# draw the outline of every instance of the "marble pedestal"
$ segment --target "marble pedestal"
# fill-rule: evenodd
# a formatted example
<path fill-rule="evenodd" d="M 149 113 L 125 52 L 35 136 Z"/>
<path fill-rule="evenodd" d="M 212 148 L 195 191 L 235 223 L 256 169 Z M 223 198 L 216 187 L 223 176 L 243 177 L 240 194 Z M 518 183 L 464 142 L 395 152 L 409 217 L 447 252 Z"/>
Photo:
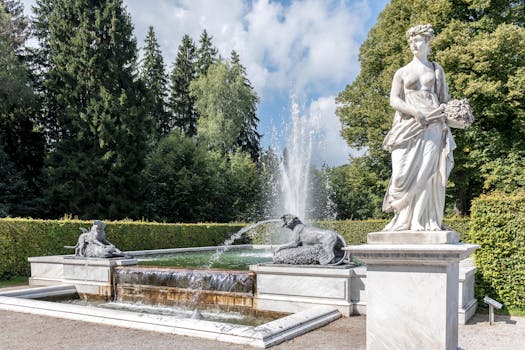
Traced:
<path fill-rule="evenodd" d="M 392 236 L 385 232 L 369 234 L 368 244 L 359 246 L 350 246 L 346 248 L 352 256 L 367 263 L 367 350 L 392 349 L 431 349 L 456 350 L 458 346 L 458 293 L 459 261 L 468 257 L 479 245 L 457 243 L 457 233 L 449 231 L 440 232 L 429 232 L 428 236 L 421 232 L 394 232 Z"/>
<path fill-rule="evenodd" d="M 109 259 L 99 258 L 79 258 L 71 256 L 54 256 L 32 257 L 28 259 L 31 266 L 31 276 L 29 280 L 29 285 L 34 286 L 67 285 L 74 285 L 79 295 L 87 295 L 104 299 L 110 299 L 112 295 L 112 277 L 113 269 L 117 266 L 137 265 L 137 260 L 132 258 L 113 258 Z"/>

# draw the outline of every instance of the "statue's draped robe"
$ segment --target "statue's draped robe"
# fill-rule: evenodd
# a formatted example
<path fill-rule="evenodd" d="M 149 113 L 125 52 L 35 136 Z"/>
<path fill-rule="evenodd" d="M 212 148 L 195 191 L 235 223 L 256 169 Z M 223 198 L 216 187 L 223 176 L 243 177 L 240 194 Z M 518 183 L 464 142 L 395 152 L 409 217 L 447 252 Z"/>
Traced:
<path fill-rule="evenodd" d="M 392 128 L 384 139 L 383 147 L 391 152 L 392 164 L 392 176 L 383 203 L 383 211 L 393 211 L 395 215 L 391 222 L 383 229 L 387 231 L 396 231 L 405 230 L 426 231 L 441 230 L 445 200 L 445 187 L 454 162 L 452 152 L 456 146 L 449 129 L 444 122 L 433 122 L 423 129 L 413 117 L 396 111 Z M 435 82 L 432 91 L 416 90 L 408 90 L 404 89 L 402 99 L 407 103 L 426 114 L 438 108 L 441 104 L 449 101 L 448 89 L 446 85 L 443 70 L 435 63 Z"/>

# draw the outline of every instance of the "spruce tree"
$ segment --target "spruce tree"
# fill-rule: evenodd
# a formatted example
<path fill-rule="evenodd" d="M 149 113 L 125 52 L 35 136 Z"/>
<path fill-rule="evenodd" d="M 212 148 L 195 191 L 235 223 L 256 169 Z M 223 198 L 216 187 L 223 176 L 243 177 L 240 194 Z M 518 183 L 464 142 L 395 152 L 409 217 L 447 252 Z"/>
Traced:
<path fill-rule="evenodd" d="M 147 109 L 148 117 L 151 121 L 155 129 L 154 132 L 156 141 L 170 132 L 169 119 L 169 115 L 167 111 L 167 100 L 168 94 L 167 87 L 168 83 L 165 71 L 165 67 L 160 47 L 157 41 L 153 27 L 150 25 L 145 42 L 145 47 L 143 48 L 144 56 L 142 60 L 141 71 L 141 78 L 144 83 L 147 90 Z"/>
<path fill-rule="evenodd" d="M 206 75 L 210 66 L 216 63 L 218 59 L 218 51 L 213 45 L 212 41 L 213 37 L 209 35 L 205 29 L 201 35 L 199 41 L 199 46 L 197 54 L 198 58 L 197 63 L 197 73 L 199 76 Z"/>
<path fill-rule="evenodd" d="M 69 213 L 85 218 L 115 219 L 135 216 L 141 200 L 139 175 L 143 167 L 146 147 L 148 125 L 143 108 L 145 90 L 136 77 L 137 46 L 132 34 L 133 29 L 129 15 L 125 10 L 121 0 L 108 0 L 93 2 L 78 0 L 38 0 L 36 6 L 42 50 L 48 50 L 41 56 L 48 59 L 43 81 L 46 92 L 44 108 L 54 120 L 57 129 L 52 138 L 46 168 L 49 182 L 47 190 L 48 206 L 53 217 Z"/>
<path fill-rule="evenodd" d="M 179 46 L 177 56 L 170 77 L 170 86 L 169 109 L 171 116 L 170 129 L 180 129 L 187 137 L 194 137 L 197 132 L 197 119 L 198 117 L 195 105 L 195 97 L 190 95 L 190 84 L 196 77 L 196 62 L 197 58 L 195 45 L 192 40 L 188 35 L 184 35 L 181 45 Z"/>
<path fill-rule="evenodd" d="M 46 143 L 51 144 L 59 140 L 61 133 L 57 118 L 57 99 L 53 96 L 58 92 L 48 88 L 47 74 L 51 67 L 50 30 L 49 20 L 53 9 L 56 5 L 56 0 L 38 0 L 33 8 L 34 17 L 31 22 L 31 36 L 38 41 L 39 45 L 35 48 L 28 48 L 29 54 L 29 60 L 32 66 L 33 73 L 32 78 L 33 83 L 37 97 L 37 104 L 39 107 L 39 123 L 45 131 Z"/>
<path fill-rule="evenodd" d="M 257 116 L 257 104 L 259 100 L 251 83 L 248 79 L 245 68 L 240 62 L 240 58 L 236 51 L 232 51 L 230 60 L 232 65 L 232 70 L 243 79 L 245 88 L 252 93 L 247 94 L 248 101 L 246 101 L 246 106 L 242 111 L 244 116 L 243 120 L 243 124 L 236 144 L 244 151 L 248 153 L 253 161 L 258 162 L 261 154 L 260 140 L 261 135 L 257 130 L 259 119 Z"/>

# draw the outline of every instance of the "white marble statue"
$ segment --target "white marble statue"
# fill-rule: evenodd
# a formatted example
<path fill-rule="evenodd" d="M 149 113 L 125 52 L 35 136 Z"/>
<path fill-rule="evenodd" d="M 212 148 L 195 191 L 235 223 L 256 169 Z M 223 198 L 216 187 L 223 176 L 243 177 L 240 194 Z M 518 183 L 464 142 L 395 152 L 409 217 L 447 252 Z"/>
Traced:
<path fill-rule="evenodd" d="M 385 227 L 383 231 L 431 231 L 442 230 L 442 223 L 445 200 L 445 186 L 454 163 L 452 152 L 456 146 L 446 120 L 444 111 L 450 99 L 443 69 L 438 63 L 428 61 L 429 45 L 434 37 L 434 32 L 430 23 L 409 28 L 406 35 L 413 57 L 412 61 L 397 71 L 394 76 L 390 96 L 390 104 L 396 111 L 393 124 L 383 143 L 384 148 L 391 152 L 392 166 L 392 174 L 383 204 L 383 211 L 394 211 L 394 219 Z"/>

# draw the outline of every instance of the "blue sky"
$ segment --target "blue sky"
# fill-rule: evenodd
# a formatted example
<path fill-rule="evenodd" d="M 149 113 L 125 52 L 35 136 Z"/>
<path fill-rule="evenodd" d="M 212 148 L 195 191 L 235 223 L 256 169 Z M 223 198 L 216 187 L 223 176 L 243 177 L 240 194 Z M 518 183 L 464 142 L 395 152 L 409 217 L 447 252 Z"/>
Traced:
<path fill-rule="evenodd" d="M 319 165 L 324 162 L 333 166 L 347 163 L 350 153 L 355 154 L 339 135 L 341 125 L 335 114 L 334 97 L 355 79 L 359 71 L 358 53 L 360 45 L 388 2 L 384 0 L 306 0 L 302 1 L 240 0 L 124 0 L 133 22 L 138 43 L 142 45 L 146 36 L 148 26 L 153 25 L 169 71 L 172 66 L 183 35 L 188 33 L 196 42 L 204 28 L 213 36 L 213 41 L 222 56 L 229 57 L 231 50 L 236 50 L 260 99 L 258 114 L 260 119 L 259 130 L 263 135 L 262 143 L 263 147 L 273 146 L 279 150 L 285 143 L 285 130 L 291 116 L 290 108 L 292 95 L 298 104 L 303 118 L 315 117 L 318 143 L 314 149 L 314 162 Z M 34 0 L 22 0 L 26 8 L 26 13 L 30 14 Z"/>

